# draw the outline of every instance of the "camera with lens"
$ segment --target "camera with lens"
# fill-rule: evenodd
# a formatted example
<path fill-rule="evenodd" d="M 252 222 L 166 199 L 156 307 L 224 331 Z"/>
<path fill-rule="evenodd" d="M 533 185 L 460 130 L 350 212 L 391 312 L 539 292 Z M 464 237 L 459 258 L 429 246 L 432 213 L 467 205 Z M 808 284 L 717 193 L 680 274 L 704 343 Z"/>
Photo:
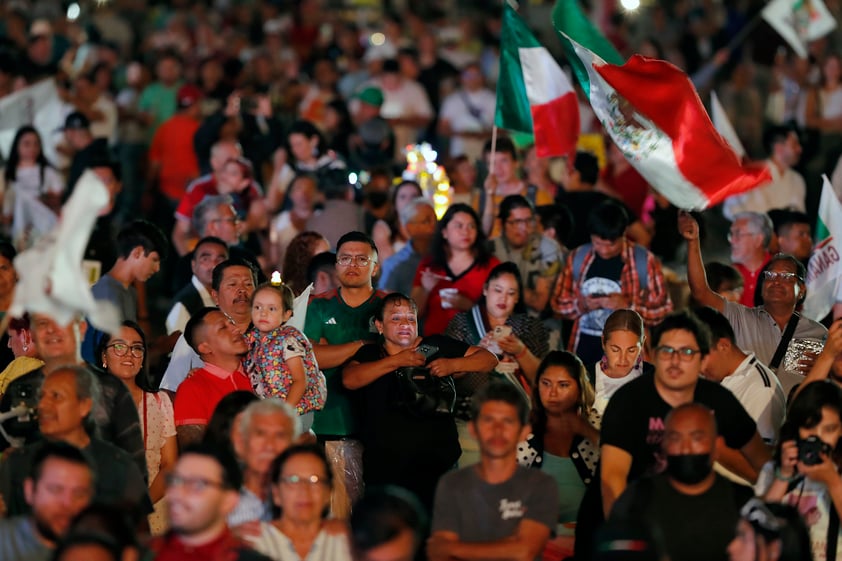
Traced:
<path fill-rule="evenodd" d="M 832 451 L 831 447 L 816 436 L 812 436 L 798 441 L 798 457 L 801 462 L 806 465 L 817 465 L 823 462 L 821 454 L 830 455 Z"/>

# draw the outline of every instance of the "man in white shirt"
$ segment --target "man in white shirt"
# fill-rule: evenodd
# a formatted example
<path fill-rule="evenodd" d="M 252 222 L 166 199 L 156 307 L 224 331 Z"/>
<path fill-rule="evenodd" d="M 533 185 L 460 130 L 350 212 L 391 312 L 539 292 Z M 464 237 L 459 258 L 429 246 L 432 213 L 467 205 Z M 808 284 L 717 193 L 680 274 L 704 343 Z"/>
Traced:
<path fill-rule="evenodd" d="M 766 163 L 772 177 L 772 181 L 741 194 L 730 197 L 724 202 L 723 213 L 730 221 L 739 213 L 747 211 L 765 213 L 772 209 L 783 208 L 805 212 L 806 185 L 802 176 L 791 168 L 799 162 L 802 150 L 797 134 L 792 128 L 784 126 L 776 126 L 769 129 L 764 136 L 764 143 L 770 155 Z"/>
<path fill-rule="evenodd" d="M 183 331 L 192 314 L 204 307 L 216 305 L 211 294 L 212 274 L 214 267 L 228 258 L 228 247 L 225 241 L 217 237 L 209 236 L 200 239 L 193 251 L 190 263 L 192 273 L 191 282 L 180 290 L 174 297 L 174 303 L 166 319 L 167 335 Z"/>
<path fill-rule="evenodd" d="M 395 146 L 396 151 L 401 151 L 407 144 L 416 144 L 420 132 L 427 126 L 434 116 L 434 111 L 424 88 L 416 81 L 405 78 L 400 72 L 400 67 L 397 60 L 391 59 L 384 61 L 381 75 L 373 81 L 372 85 L 378 86 L 382 91 L 384 98 L 380 111 L 380 116 L 388 121 L 393 128 L 396 139 Z M 399 159 L 403 154 L 395 154 Z"/>
<path fill-rule="evenodd" d="M 484 86 L 484 79 L 478 63 L 466 65 L 460 74 L 461 88 L 452 93 L 444 99 L 439 115 L 438 133 L 450 139 L 450 155 L 453 157 L 464 154 L 473 162 L 481 157 L 484 143 L 490 136 L 496 109 L 496 94 Z"/>
<path fill-rule="evenodd" d="M 710 352 L 702 368 L 702 375 L 709 380 L 719 383 L 733 393 L 757 424 L 758 433 L 768 445 L 777 441 L 778 433 L 785 416 L 786 400 L 781 384 L 776 375 L 752 353 L 747 354 L 738 347 L 733 329 L 726 317 L 713 308 L 704 307 L 695 310 L 696 315 L 709 327 L 712 335 L 712 344 Z"/>

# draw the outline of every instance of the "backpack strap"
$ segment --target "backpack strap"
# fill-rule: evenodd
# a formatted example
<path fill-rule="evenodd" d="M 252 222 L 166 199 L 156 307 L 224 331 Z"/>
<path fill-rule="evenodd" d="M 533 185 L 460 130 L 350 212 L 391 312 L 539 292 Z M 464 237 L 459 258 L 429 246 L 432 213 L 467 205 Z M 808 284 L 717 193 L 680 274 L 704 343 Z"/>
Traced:
<path fill-rule="evenodd" d="M 594 248 L 590 242 L 582 245 L 573 250 L 572 274 L 573 272 L 574 285 L 578 284 L 581 273 L 581 268 L 586 255 Z"/>
<path fill-rule="evenodd" d="M 648 251 L 642 246 L 634 243 L 633 248 L 633 252 L 637 274 L 640 284 L 640 288 L 646 290 L 648 287 Z"/>

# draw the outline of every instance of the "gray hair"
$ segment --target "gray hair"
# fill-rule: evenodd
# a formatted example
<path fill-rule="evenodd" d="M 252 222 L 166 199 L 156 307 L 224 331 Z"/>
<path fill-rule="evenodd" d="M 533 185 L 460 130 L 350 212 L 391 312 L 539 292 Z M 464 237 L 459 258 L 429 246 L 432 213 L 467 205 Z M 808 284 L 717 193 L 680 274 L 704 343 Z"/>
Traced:
<path fill-rule="evenodd" d="M 401 211 L 399 216 L 401 224 L 405 226 L 417 216 L 420 206 L 426 206 L 434 210 L 435 209 L 432 203 L 425 197 L 417 197 L 408 203 Z"/>
<path fill-rule="evenodd" d="M 239 429 L 242 436 L 247 437 L 251 427 L 251 422 L 253 417 L 263 415 L 281 414 L 287 417 L 291 422 L 293 429 L 292 441 L 296 439 L 302 434 L 302 424 L 295 408 L 279 398 L 267 398 L 255 401 L 249 404 L 242 412 L 240 416 Z"/>
<path fill-rule="evenodd" d="M 208 215 L 210 211 L 215 210 L 224 205 L 233 207 L 234 203 L 233 198 L 228 194 L 223 195 L 206 195 L 194 208 L 192 218 L 192 224 L 194 229 L 201 237 L 205 237 L 205 230 L 209 222 Z"/>
<path fill-rule="evenodd" d="M 757 233 L 762 234 L 764 247 L 768 247 L 771 241 L 774 228 L 772 221 L 768 215 L 764 213 L 760 213 L 749 211 L 745 211 L 736 214 L 734 217 L 734 222 L 741 219 L 745 220 L 753 229 Z"/>
<path fill-rule="evenodd" d="M 74 376 L 76 396 L 78 400 L 90 399 L 92 403 L 91 409 L 87 416 L 83 419 L 83 424 L 89 435 L 95 436 L 96 427 L 108 422 L 108 414 L 102 401 L 102 389 L 100 383 L 95 375 L 88 367 L 74 364 L 68 364 L 60 366 L 52 371 L 47 377 L 54 375 L 55 373 L 63 371 L 72 373 Z"/>

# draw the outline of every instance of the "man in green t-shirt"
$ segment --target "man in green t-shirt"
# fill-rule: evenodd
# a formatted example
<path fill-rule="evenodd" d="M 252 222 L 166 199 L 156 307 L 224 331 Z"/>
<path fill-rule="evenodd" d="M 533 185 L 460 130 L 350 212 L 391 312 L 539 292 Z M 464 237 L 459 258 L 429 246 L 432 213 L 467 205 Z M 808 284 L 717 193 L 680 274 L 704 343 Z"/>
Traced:
<path fill-rule="evenodd" d="M 362 482 L 362 474 L 355 472 L 361 469 L 362 451 L 359 443 L 354 438 L 357 429 L 347 390 L 342 385 L 341 368 L 364 344 L 376 338 L 377 332 L 373 323 L 374 312 L 385 293 L 375 290 L 372 281 L 379 267 L 376 245 L 368 235 L 358 231 L 351 231 L 338 240 L 336 250 L 336 269 L 340 287 L 335 290 L 314 296 L 308 307 L 304 333 L 312 341 L 317 360 L 327 379 L 327 400 L 324 408 L 315 414 L 313 428 L 340 473 L 346 473 L 346 482 L 338 481 L 333 506 L 334 516 L 341 517 L 350 513 L 350 505 L 359 496 L 360 491 L 355 482 Z"/>

